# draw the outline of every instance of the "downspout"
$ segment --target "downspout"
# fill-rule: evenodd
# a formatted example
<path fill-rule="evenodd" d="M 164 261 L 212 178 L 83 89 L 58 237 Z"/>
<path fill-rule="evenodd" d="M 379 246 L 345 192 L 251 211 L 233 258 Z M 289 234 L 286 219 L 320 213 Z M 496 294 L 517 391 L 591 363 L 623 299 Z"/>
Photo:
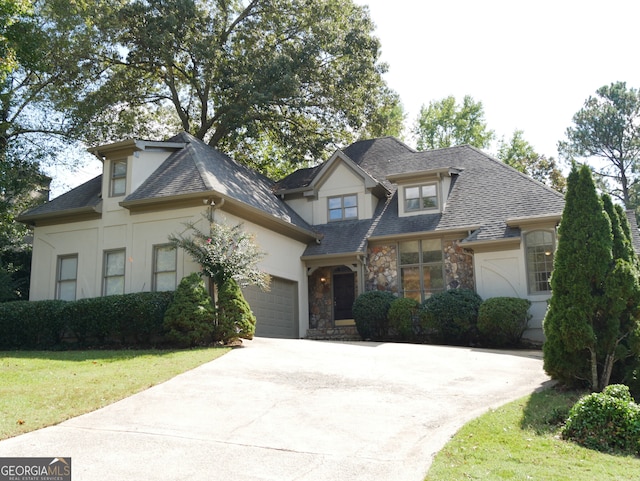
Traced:
<path fill-rule="evenodd" d="M 221 198 L 217 204 L 216 203 L 212 198 L 209 202 L 209 208 L 208 217 L 211 223 L 212 221 L 213 223 L 215 216 L 215 210 L 219 209 L 223 206 L 225 202 L 225 198 Z"/>

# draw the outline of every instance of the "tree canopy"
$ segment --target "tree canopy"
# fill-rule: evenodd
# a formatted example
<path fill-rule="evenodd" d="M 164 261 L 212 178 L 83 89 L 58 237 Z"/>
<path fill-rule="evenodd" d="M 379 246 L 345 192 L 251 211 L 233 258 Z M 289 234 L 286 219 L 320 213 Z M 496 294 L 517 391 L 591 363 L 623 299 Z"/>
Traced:
<path fill-rule="evenodd" d="M 320 158 L 328 144 L 350 142 L 375 119 L 378 110 L 399 104 L 382 79 L 386 66 L 379 61 L 380 45 L 366 7 L 357 6 L 350 0 L 260 0 L 242 1 L 208 0 L 106 0 L 97 3 L 77 1 L 63 7 L 64 0 L 49 0 L 59 12 L 66 8 L 64 22 L 75 23 L 79 49 L 93 67 L 86 71 L 95 77 L 78 88 L 64 90 L 58 102 L 72 110 L 75 125 L 83 127 L 85 138 L 95 142 L 121 137 L 118 129 L 137 131 L 143 123 L 158 136 L 180 128 L 247 163 L 258 163 L 265 150 L 272 156 L 280 155 L 295 163 Z"/>
<path fill-rule="evenodd" d="M 435 149 L 467 144 L 483 149 L 489 146 L 494 137 L 494 132 L 488 128 L 484 118 L 484 110 L 481 102 L 476 102 L 471 96 L 465 96 L 461 105 L 456 103 L 455 97 L 451 96 L 438 100 L 430 102 L 428 106 L 423 105 L 413 129 L 413 133 L 416 138 L 416 145 L 418 150 Z"/>
<path fill-rule="evenodd" d="M 614 197 L 622 201 L 626 208 L 636 208 L 632 201 L 633 191 L 637 186 L 639 179 L 637 173 L 640 166 L 640 93 L 637 89 L 627 87 L 626 82 L 616 82 L 600 88 L 586 100 L 583 107 L 573 116 L 573 125 L 566 130 L 566 140 L 559 143 L 559 150 L 570 159 L 581 159 L 588 164 L 602 181 L 608 192 Z"/>
<path fill-rule="evenodd" d="M 538 154 L 530 143 L 524 139 L 524 134 L 522 130 L 515 130 L 509 142 L 503 139 L 499 142 L 497 155 L 498 159 L 519 171 L 560 192 L 564 192 L 566 185 L 566 180 L 554 158 Z"/>

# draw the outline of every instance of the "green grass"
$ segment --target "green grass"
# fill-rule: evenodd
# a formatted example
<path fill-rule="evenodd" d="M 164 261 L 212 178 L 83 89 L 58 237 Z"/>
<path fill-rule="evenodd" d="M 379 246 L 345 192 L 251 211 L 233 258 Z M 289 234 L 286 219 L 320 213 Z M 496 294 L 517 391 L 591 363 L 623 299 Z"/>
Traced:
<path fill-rule="evenodd" d="M 133 350 L 117 351 L 12 352 L 0 351 L 0 439 L 4 439 L 47 426 L 56 424 L 65 420 L 100 408 L 169 379 L 181 373 L 221 356 L 229 350 L 225 348 L 202 349 L 171 351 L 156 350 L 138 351 Z"/>
<path fill-rule="evenodd" d="M 491 411 L 465 425 L 436 456 L 425 481 L 507 480 L 570 481 L 594 480 L 598 481 L 640 479 L 640 458 L 609 455 L 583 448 L 573 443 L 560 439 L 559 430 L 570 408 L 581 395 L 578 393 L 551 389 L 534 394 Z"/>

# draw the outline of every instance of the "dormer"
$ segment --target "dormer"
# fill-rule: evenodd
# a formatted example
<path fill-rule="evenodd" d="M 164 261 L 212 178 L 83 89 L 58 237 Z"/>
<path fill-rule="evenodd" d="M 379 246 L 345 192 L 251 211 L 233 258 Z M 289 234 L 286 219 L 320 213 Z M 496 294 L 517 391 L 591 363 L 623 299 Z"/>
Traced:
<path fill-rule="evenodd" d="M 403 217 L 416 215 L 440 213 L 444 210 L 454 177 L 461 173 L 462 169 L 450 167 L 420 171 L 406 172 L 388 175 L 386 179 L 397 185 L 399 217 Z"/>
<path fill-rule="evenodd" d="M 135 191 L 162 163 L 167 157 L 177 150 L 184 148 L 185 144 L 178 142 L 145 141 L 133 139 L 92 148 L 88 150 L 103 162 L 103 173 L 102 198 L 108 204 L 114 207 L 128 195 Z"/>
<path fill-rule="evenodd" d="M 275 192 L 285 200 L 305 221 L 312 225 L 324 224 L 352 220 L 371 219 L 380 199 L 386 199 L 389 192 L 386 188 L 347 156 L 344 152 L 337 150 L 327 162 L 313 169 L 306 170 L 290 176 L 279 183 Z"/>

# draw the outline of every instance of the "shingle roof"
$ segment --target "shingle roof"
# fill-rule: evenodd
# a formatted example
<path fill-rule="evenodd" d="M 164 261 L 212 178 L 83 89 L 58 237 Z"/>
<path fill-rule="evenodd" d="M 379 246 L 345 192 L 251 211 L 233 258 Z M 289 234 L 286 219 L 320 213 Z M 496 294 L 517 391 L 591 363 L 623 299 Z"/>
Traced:
<path fill-rule="evenodd" d="M 48 202 L 27 211 L 20 215 L 17 219 L 21 222 L 29 223 L 38 217 L 62 215 L 71 212 L 89 212 L 98 210 L 101 199 L 102 175 L 99 175 L 94 178 Z"/>
<path fill-rule="evenodd" d="M 273 182 L 266 177 L 243 165 L 191 135 L 184 132 L 168 140 L 170 142 L 185 142 L 185 147 L 171 154 L 156 171 L 151 174 L 133 193 L 126 197 L 125 204 L 145 199 L 157 199 L 189 193 L 213 191 L 272 215 L 280 220 L 310 231 L 310 226 L 289 206 L 273 194 Z"/>
<path fill-rule="evenodd" d="M 338 254 L 343 246 L 343 241 L 349 249 L 341 252 L 356 252 L 352 246 L 361 246 L 358 252 L 365 251 L 367 238 L 399 236 L 412 233 L 420 233 L 439 230 L 474 230 L 465 240 L 469 242 L 488 241 L 520 237 L 520 228 L 507 225 L 507 219 L 560 215 L 564 207 L 564 199 L 562 195 L 475 148 L 466 145 L 432 151 L 403 153 L 390 158 L 378 151 L 371 150 L 371 143 L 358 145 L 356 150 L 349 147 L 343 150 L 353 154 L 362 168 L 374 170 L 379 179 L 394 174 L 452 168 L 458 169 L 462 172 L 453 176 L 450 191 L 442 213 L 399 217 L 397 191 L 392 197 L 369 221 L 364 221 L 356 227 L 345 223 L 337 223 L 326 226 L 314 226 L 326 235 L 320 245 L 327 243 L 326 254 Z M 304 255 L 315 255 L 322 251 L 321 246 L 309 245 Z M 349 237 L 341 241 L 334 237 Z M 368 157 L 370 151 L 375 153 Z M 339 228 L 344 224 L 345 230 Z"/>
<path fill-rule="evenodd" d="M 312 228 L 290 207 L 273 193 L 273 182 L 257 172 L 237 162 L 189 134 L 184 132 L 171 138 L 166 142 L 175 143 L 185 143 L 184 147 L 175 151 L 133 192 L 124 199 L 123 204 L 132 205 L 139 201 L 160 200 L 166 198 L 202 192 L 214 192 L 264 212 L 284 222 L 312 233 Z M 67 212 L 81 208 L 90 208 L 96 206 L 100 201 L 102 175 L 43 205 L 24 213 L 25 220 L 37 215 Z"/>
<path fill-rule="evenodd" d="M 564 206 L 564 196 L 558 192 L 517 171 L 509 166 L 473 147 L 465 145 L 461 146 L 407 155 L 397 159 L 393 167 L 400 171 L 423 170 L 450 167 L 463 169 L 453 183 L 437 229 L 449 229 L 472 225 L 483 226 L 476 236 L 478 240 L 491 240 L 515 236 L 519 233 L 506 225 L 507 218 L 534 217 L 562 213 Z"/>
<path fill-rule="evenodd" d="M 562 213 L 565 201 L 562 195 L 473 147 L 463 146 L 418 153 L 392 137 L 357 142 L 342 150 L 350 159 L 377 180 L 389 186 L 392 192 L 396 189 L 386 178 L 392 174 L 454 168 L 461 172 L 453 175 L 449 194 L 441 213 L 399 217 L 397 192 L 385 203 L 381 201 L 372 219 L 340 222 L 311 227 L 287 204 L 273 193 L 276 187 L 302 187 L 310 183 L 321 167 L 300 170 L 277 184 L 185 132 L 168 141 L 183 143 L 184 147 L 172 153 L 123 203 L 130 204 L 202 192 L 214 192 L 268 214 L 282 221 L 310 232 L 315 231 L 325 236 L 319 244 L 311 243 L 304 255 L 333 255 L 341 253 L 365 252 L 367 239 L 440 230 L 474 230 L 466 241 L 471 242 L 505 239 L 519 236 L 519 228 L 507 225 L 507 219 L 536 217 Z M 27 212 L 19 219 L 26 222 L 39 216 L 56 215 L 70 212 L 99 210 L 102 176 L 98 176 L 52 201 Z"/>
<path fill-rule="evenodd" d="M 394 137 L 384 137 L 375 139 L 357 141 L 341 151 L 371 176 L 389 190 L 393 188 L 390 182 L 386 180 L 384 166 L 398 156 L 417 152 Z M 276 183 L 276 190 L 283 191 L 297 189 L 309 186 L 317 174 L 321 171 L 324 163 L 315 167 L 298 170 Z"/>
<path fill-rule="evenodd" d="M 640 254 L 640 232 L 638 228 L 638 225 L 634 210 L 630 209 L 625 211 L 630 227 L 631 235 L 631 239 L 633 248 L 636 254 Z"/>

